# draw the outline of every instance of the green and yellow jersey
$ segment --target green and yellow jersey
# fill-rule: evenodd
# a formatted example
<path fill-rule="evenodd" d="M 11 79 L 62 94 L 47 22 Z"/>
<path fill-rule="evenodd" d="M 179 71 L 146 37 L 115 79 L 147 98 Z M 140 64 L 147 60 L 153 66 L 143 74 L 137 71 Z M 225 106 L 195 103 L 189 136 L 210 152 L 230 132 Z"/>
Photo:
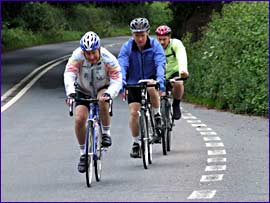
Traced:
<path fill-rule="evenodd" d="M 165 50 L 166 60 L 166 77 L 167 79 L 171 77 L 174 73 L 179 72 L 179 74 L 183 71 L 187 72 L 188 74 L 187 67 L 187 57 L 185 48 L 181 41 L 177 39 L 170 39 L 170 42 Z"/>

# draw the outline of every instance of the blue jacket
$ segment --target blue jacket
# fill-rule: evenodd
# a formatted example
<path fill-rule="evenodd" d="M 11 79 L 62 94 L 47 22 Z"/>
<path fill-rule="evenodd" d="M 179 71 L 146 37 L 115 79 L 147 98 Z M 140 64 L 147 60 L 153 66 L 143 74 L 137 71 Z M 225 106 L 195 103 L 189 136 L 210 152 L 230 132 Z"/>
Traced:
<path fill-rule="evenodd" d="M 120 52 L 118 56 L 118 60 L 121 67 L 122 77 L 123 81 L 123 85 L 128 84 L 136 84 L 141 79 L 151 79 L 155 78 L 157 82 L 158 82 L 160 86 L 160 90 L 164 91 L 164 79 L 166 59 L 163 48 L 157 40 L 153 38 L 148 37 L 146 44 L 142 53 L 138 48 L 133 38 L 130 38 L 127 42 L 122 45 Z"/>

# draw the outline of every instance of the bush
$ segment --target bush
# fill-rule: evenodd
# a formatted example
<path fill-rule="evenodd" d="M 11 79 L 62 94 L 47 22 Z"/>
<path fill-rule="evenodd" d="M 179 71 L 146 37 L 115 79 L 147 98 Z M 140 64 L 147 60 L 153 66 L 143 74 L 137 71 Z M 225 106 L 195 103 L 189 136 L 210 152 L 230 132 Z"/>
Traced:
<path fill-rule="evenodd" d="M 189 70 L 191 78 L 187 83 L 187 93 L 190 97 L 203 98 L 204 101 L 212 101 L 217 108 L 228 109 L 238 113 L 250 113 L 258 115 L 267 115 L 268 111 L 268 86 L 267 79 L 268 49 L 267 44 L 268 28 L 267 3 L 263 2 L 258 2 L 246 3 L 244 2 L 234 3 L 224 5 L 221 15 L 215 13 L 212 17 L 212 22 L 209 23 L 205 31 L 202 40 L 193 44 L 189 44 L 190 35 L 186 36 L 185 40 L 189 61 Z"/>
<path fill-rule="evenodd" d="M 28 23 L 25 25 L 26 29 L 30 30 L 34 32 L 60 32 L 65 29 L 66 24 L 67 24 L 64 17 L 61 9 L 58 9 L 46 3 L 42 3 L 34 2 L 36 3 L 31 2 L 33 3 L 26 3 L 22 10 L 23 15 L 21 16 L 25 23 L 26 22 Z"/>
<path fill-rule="evenodd" d="M 36 38 L 31 31 L 26 31 L 22 29 L 24 28 L 14 28 L 12 29 L 3 29 L 2 32 L 2 49 L 7 50 L 16 48 L 20 48 L 30 46 L 33 44 L 39 43 L 38 42 L 37 36 Z"/>

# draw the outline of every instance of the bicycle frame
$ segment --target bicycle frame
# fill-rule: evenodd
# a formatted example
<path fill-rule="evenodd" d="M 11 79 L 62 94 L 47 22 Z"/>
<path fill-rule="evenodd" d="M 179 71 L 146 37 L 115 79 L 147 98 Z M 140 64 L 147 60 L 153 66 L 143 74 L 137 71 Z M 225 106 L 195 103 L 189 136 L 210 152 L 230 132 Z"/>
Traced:
<path fill-rule="evenodd" d="M 126 88 L 130 88 L 134 87 L 136 88 L 140 88 L 141 92 L 141 107 L 139 111 L 138 110 L 139 118 L 139 124 L 141 128 L 141 141 L 142 155 L 144 168 L 147 169 L 149 164 L 153 163 L 152 162 L 152 144 L 153 144 L 151 135 L 154 136 L 156 132 L 155 133 L 155 128 L 152 114 L 150 106 L 150 104 L 147 97 L 148 95 L 147 91 L 147 87 L 155 87 L 156 85 L 154 84 L 148 85 L 149 80 L 145 80 L 143 81 L 139 81 L 139 84 L 133 85 L 127 85 Z M 149 132 L 149 128 L 152 132 L 152 135 Z"/>
<path fill-rule="evenodd" d="M 97 135 L 97 133 L 96 135 L 98 129 L 95 128 L 102 126 L 101 125 L 100 120 L 98 112 L 99 112 L 99 107 L 97 103 L 91 103 L 90 101 L 89 108 L 89 114 L 87 122 L 89 125 L 93 126 L 93 133 L 92 131 L 93 139 L 93 159 L 96 160 L 97 158 L 97 153 L 96 155 L 97 148 L 96 150 L 97 138 L 96 140 Z M 85 138 L 85 142 L 86 144 L 88 134 Z"/>

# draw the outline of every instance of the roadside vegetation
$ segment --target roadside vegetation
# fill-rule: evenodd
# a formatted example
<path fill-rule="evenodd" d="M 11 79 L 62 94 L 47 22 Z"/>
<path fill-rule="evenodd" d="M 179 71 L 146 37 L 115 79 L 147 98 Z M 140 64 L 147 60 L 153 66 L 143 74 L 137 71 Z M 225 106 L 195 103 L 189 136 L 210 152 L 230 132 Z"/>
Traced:
<path fill-rule="evenodd" d="M 268 116 L 268 65 L 268 2 L 252 2 L 244 3 L 239 3 L 225 4 L 221 13 L 215 13 L 212 17 L 212 19 L 205 28 L 202 39 L 194 43 L 190 43 L 191 34 L 188 34 L 184 40 L 187 51 L 189 65 L 190 79 L 187 81 L 185 98 L 189 101 L 221 109 L 229 110 L 236 113 L 244 113 L 264 116 Z"/>
<path fill-rule="evenodd" d="M 234 2 L 230 3 L 214 2 L 189 2 L 184 3 L 174 2 L 158 2 L 114 3 L 110 2 L 104 3 L 46 2 L 2 2 L 2 51 L 7 51 L 15 49 L 50 43 L 74 40 L 78 40 L 87 31 L 92 30 L 96 32 L 102 37 L 108 37 L 124 35 L 130 35 L 129 24 L 134 17 L 146 17 L 151 22 L 151 35 L 159 24 L 167 24 L 173 28 L 173 36 L 182 40 L 186 48 L 188 57 L 188 66 L 190 77 L 185 86 L 185 100 L 215 108 L 233 111 L 231 112 L 263 116 L 268 116 L 268 16 L 268 2 Z"/>

